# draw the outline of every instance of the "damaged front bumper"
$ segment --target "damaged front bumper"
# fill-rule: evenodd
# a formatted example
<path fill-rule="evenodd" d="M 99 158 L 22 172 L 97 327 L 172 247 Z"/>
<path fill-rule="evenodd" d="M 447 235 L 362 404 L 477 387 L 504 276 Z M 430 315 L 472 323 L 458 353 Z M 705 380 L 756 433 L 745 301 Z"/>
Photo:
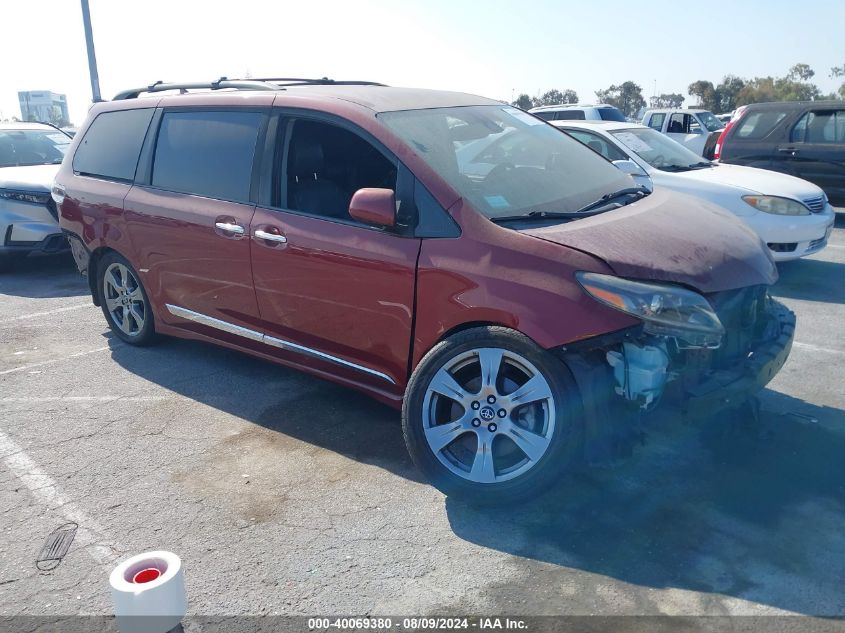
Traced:
<path fill-rule="evenodd" d="M 706 417 L 720 410 L 740 404 L 766 386 L 783 367 L 791 351 L 795 331 L 796 317 L 786 306 L 770 298 L 771 306 L 770 317 L 776 337 L 761 344 L 749 352 L 747 357 L 738 362 L 735 366 L 711 371 L 702 382 L 686 387 L 683 397 L 684 411 L 688 417 Z"/>
<path fill-rule="evenodd" d="M 629 454 L 633 445 L 643 438 L 641 423 L 653 410 L 671 408 L 686 420 L 710 417 L 725 409 L 739 407 L 769 383 L 785 363 L 791 350 L 795 328 L 795 315 L 785 306 L 769 297 L 764 285 L 712 295 L 708 298 L 725 326 L 725 335 L 719 346 L 713 348 L 692 346 L 670 336 L 657 336 L 637 327 L 591 339 L 560 349 L 560 356 L 572 372 L 581 392 L 584 418 L 585 459 L 589 462 L 599 462 Z"/>

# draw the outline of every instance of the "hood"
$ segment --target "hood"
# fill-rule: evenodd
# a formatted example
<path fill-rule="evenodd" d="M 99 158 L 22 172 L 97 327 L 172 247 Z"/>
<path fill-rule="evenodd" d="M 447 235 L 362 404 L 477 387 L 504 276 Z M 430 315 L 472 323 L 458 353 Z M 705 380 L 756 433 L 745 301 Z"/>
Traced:
<path fill-rule="evenodd" d="M 805 180 L 774 171 L 738 165 L 718 164 L 714 167 L 671 174 L 679 178 L 728 186 L 746 190 L 740 193 L 752 193 L 785 197 L 801 201 L 823 195 L 823 191 L 815 185 Z"/>
<path fill-rule="evenodd" d="M 56 165 L 39 165 L 4 167 L 0 168 L 0 189 L 8 189 L 32 192 L 50 192 L 53 181 L 61 165 Z"/>
<path fill-rule="evenodd" d="M 618 209 L 569 223 L 522 230 L 525 234 L 576 249 L 603 259 L 620 276 L 633 279 L 670 282 L 685 285 L 706 293 L 726 290 L 761 284 L 773 284 L 777 279 L 777 269 L 767 249 L 756 234 L 741 221 L 728 212 L 703 200 L 663 189 L 657 190 L 646 198 Z"/>

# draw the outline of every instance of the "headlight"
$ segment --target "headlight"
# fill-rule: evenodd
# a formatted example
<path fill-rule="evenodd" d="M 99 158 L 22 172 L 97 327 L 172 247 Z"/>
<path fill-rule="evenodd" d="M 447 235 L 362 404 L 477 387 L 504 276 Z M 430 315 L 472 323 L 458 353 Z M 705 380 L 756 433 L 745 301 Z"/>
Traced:
<path fill-rule="evenodd" d="M 806 206 L 799 202 L 791 199 L 773 196 L 767 196 L 749 195 L 742 198 L 746 203 L 761 211 L 772 214 L 791 216 L 810 215 L 810 211 Z"/>
<path fill-rule="evenodd" d="M 599 302 L 643 320 L 645 330 L 652 334 L 672 336 L 698 347 L 718 347 L 725 330 L 718 317 L 709 303 L 702 295 L 679 286 L 639 282 L 602 274 L 578 272 L 576 278 L 587 293 Z"/>
<path fill-rule="evenodd" d="M 0 199 L 5 199 L 40 204 L 47 204 L 49 198 L 49 194 L 33 193 L 4 190 L 0 189 Z"/>

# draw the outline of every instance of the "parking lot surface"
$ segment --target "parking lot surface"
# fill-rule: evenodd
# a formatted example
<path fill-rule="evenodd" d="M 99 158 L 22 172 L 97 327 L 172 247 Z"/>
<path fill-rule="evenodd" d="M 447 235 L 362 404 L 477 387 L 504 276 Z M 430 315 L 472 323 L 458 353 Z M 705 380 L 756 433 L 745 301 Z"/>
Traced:
<path fill-rule="evenodd" d="M 183 557 L 190 614 L 659 614 L 708 615 L 789 613 L 845 616 L 845 389 L 845 215 L 840 212 L 830 246 L 817 256 L 780 266 L 781 278 L 772 292 L 798 314 L 796 342 L 788 364 L 762 394 L 762 428 L 753 432 L 726 416 L 697 426 L 661 417 L 631 459 L 571 476 L 538 500 L 520 507 L 475 509 L 447 498 L 421 480 L 405 451 L 397 413 L 344 388 L 210 345 L 167 338 L 150 348 L 134 349 L 113 337 L 69 258 L 32 259 L 0 282 L 0 614 L 111 614 L 107 574 L 119 560 L 146 550 L 167 549 Z M 34 562 L 49 533 L 70 520 L 80 526 L 66 559 L 53 571 L 39 572 Z"/>

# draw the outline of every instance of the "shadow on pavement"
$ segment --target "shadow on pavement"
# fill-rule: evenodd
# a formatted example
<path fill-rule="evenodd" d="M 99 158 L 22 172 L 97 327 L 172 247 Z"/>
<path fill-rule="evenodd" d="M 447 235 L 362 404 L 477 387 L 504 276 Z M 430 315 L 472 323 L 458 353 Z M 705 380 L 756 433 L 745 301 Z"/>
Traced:
<path fill-rule="evenodd" d="M 845 437 L 828 429 L 845 427 L 845 411 L 819 406 L 766 390 L 761 437 L 736 427 L 734 419 L 711 420 L 706 427 L 679 426 L 664 428 L 651 438 L 655 441 L 615 468 L 582 472 L 530 504 L 508 510 L 475 508 L 447 499 L 448 518 L 456 534 L 472 543 L 547 564 L 581 570 L 646 587 L 683 589 L 735 597 L 799 613 L 843 615 L 845 609 L 840 580 L 845 569 L 845 540 L 841 529 L 845 499 Z M 547 580 L 547 565 L 532 565 L 532 580 L 540 591 Z M 500 598 L 506 605 L 508 592 L 503 586 Z"/>
<path fill-rule="evenodd" d="M 771 295 L 778 297 L 810 301 L 841 304 L 845 303 L 845 285 L 842 281 L 845 277 L 845 263 L 834 262 L 815 259 L 802 259 L 795 261 L 778 264 L 779 280 L 771 289 Z"/>
<path fill-rule="evenodd" d="M 326 449 L 359 462 L 374 465 L 413 481 L 423 481 L 405 449 L 398 412 L 355 391 L 280 365 L 200 342 L 169 338 L 163 338 L 157 345 L 141 349 L 130 347 L 114 339 L 109 339 L 113 360 L 129 371 L 182 396 L 221 410 L 284 436 Z"/>
<path fill-rule="evenodd" d="M 592 469 L 567 477 L 552 491 L 521 507 L 477 508 L 449 498 L 444 505 L 454 534 L 471 543 L 517 556 L 532 569 L 525 583 L 536 584 L 538 599 L 548 600 L 548 583 L 560 583 L 561 567 L 580 570 L 649 588 L 673 588 L 734 597 L 804 614 L 845 613 L 841 579 L 845 574 L 845 539 L 842 528 L 845 505 L 845 436 L 845 411 L 818 406 L 767 390 L 763 392 L 763 432 L 745 430 L 727 415 L 702 427 L 659 416 L 652 427 L 649 444 L 613 467 Z M 113 344 L 113 359 L 128 370 L 181 395 L 252 422 L 272 432 L 269 443 L 282 459 L 286 453 L 280 448 L 290 437 L 417 482 L 421 479 L 405 450 L 398 413 L 352 391 L 294 371 L 206 344 L 165 338 L 161 345 L 141 350 Z M 502 613 L 507 611 L 508 586 L 501 587 Z"/>
<path fill-rule="evenodd" d="M 72 257 L 68 252 L 54 255 L 34 255 L 16 261 L 10 271 L 0 272 L 0 294 L 20 297 L 37 298 L 51 298 L 84 296 L 90 293 L 87 281 L 78 271 Z"/>

